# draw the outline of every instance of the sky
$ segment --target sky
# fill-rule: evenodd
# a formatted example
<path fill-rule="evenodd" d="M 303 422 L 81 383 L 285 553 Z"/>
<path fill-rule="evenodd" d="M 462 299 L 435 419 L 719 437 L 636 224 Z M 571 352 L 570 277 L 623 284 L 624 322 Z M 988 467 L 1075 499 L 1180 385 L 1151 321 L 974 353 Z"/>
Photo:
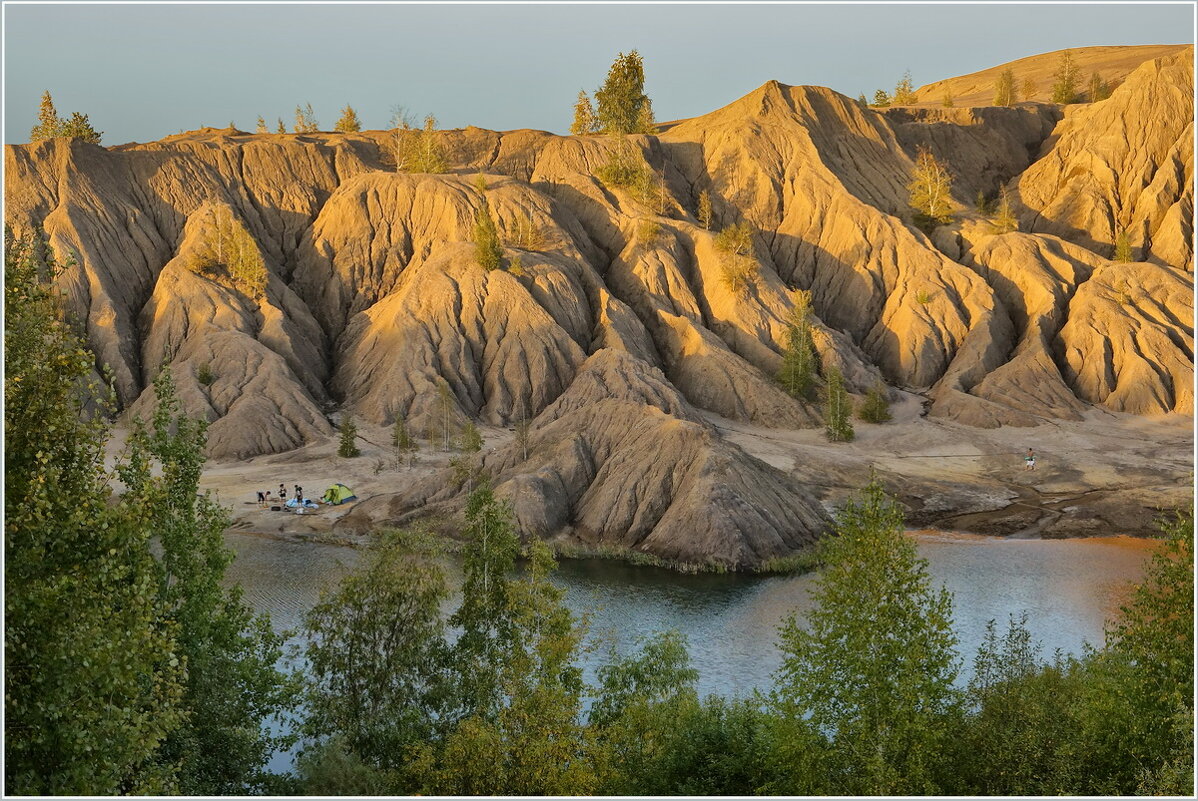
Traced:
<path fill-rule="evenodd" d="M 330 130 L 346 103 L 357 109 L 365 128 L 385 128 L 395 106 L 404 106 L 416 119 L 433 112 L 441 127 L 532 128 L 565 133 L 579 89 L 596 90 L 618 52 L 638 49 L 644 60 L 647 90 L 658 120 L 688 118 L 720 108 L 769 80 L 827 86 L 852 96 L 892 87 L 907 69 L 917 86 L 1027 56 L 1073 46 L 1193 43 L 1193 4 L 693 5 L 676 3 L 624 5 L 381 5 L 268 3 L 264 4 L 4 5 L 4 134 L 6 143 L 27 142 L 43 90 L 50 90 L 60 116 L 85 112 L 109 145 L 152 140 L 205 125 L 253 130 L 258 116 L 292 125 L 295 105 L 311 103 L 323 130 Z"/>

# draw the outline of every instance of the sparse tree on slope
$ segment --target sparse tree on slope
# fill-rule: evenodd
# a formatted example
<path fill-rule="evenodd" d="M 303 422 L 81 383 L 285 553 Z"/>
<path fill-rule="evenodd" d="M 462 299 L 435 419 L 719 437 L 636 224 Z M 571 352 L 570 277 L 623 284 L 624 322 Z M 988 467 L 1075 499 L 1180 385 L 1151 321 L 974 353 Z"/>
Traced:
<path fill-rule="evenodd" d="M 908 69 L 896 85 L 893 100 L 894 105 L 910 105 L 916 103 L 917 100 L 910 72 Z"/>
<path fill-rule="evenodd" d="M 570 131 L 572 135 L 586 135 L 596 132 L 598 123 L 592 102 L 585 91 L 580 90 L 574 110 L 574 116 Z"/>
<path fill-rule="evenodd" d="M 824 406 L 825 432 L 828 440 L 834 442 L 847 442 L 855 438 L 851 418 L 853 407 L 852 401 L 845 388 L 843 376 L 838 367 L 832 366 L 825 371 Z"/>
<path fill-rule="evenodd" d="M 881 89 L 879 89 L 875 92 L 872 106 L 879 108 L 889 107 L 891 104 L 891 99 L 888 93 Z"/>
<path fill-rule="evenodd" d="M 266 123 L 263 117 L 259 116 L 257 119 L 256 128 L 256 133 L 261 134 L 265 134 L 269 133 Z"/>
<path fill-rule="evenodd" d="M 90 123 L 87 115 L 79 112 L 72 112 L 71 116 L 63 122 L 58 136 L 65 138 L 79 138 L 93 144 L 101 144 L 102 132 L 96 131 Z"/>
<path fill-rule="evenodd" d="M 999 204 L 994 222 L 995 229 L 997 233 L 1006 233 L 1018 231 L 1018 221 L 1013 211 L 1008 192 L 1005 186 L 1001 191 Z"/>
<path fill-rule="evenodd" d="M 1118 262 L 1129 262 L 1133 261 L 1133 253 L 1129 235 L 1125 227 L 1120 227 L 1117 232 L 1113 248 L 1112 260 Z"/>
<path fill-rule="evenodd" d="M 30 141 L 35 142 L 58 137 L 62 122 L 57 114 L 50 92 L 46 89 L 42 96 L 38 117 L 38 122 L 32 129 L 30 135 Z"/>
<path fill-rule="evenodd" d="M 483 269 L 490 271 L 501 268 L 503 263 L 503 249 L 494 220 L 491 215 L 486 198 L 482 196 L 479 210 L 476 214 L 473 232 L 474 239 L 476 260 Z"/>
<path fill-rule="evenodd" d="M 809 290 L 799 290 L 794 293 L 794 305 L 791 312 L 787 334 L 787 343 L 783 356 L 783 362 L 778 378 L 789 394 L 796 398 L 809 399 L 814 388 L 816 377 L 816 357 L 810 322 L 811 312 L 810 302 L 811 294 Z"/>
<path fill-rule="evenodd" d="M 276 133 L 281 134 L 287 133 L 286 126 L 281 118 L 277 118 L 277 124 Z"/>
<path fill-rule="evenodd" d="M 1021 87 L 1020 96 L 1024 101 L 1032 101 L 1037 91 L 1035 82 L 1029 77 L 1025 79 Z"/>
<path fill-rule="evenodd" d="M 1009 68 L 1002 71 L 997 78 L 995 85 L 995 90 L 994 105 L 999 106 L 1012 106 L 1016 102 L 1015 87 L 1015 80 L 1013 71 Z"/>
<path fill-rule="evenodd" d="M 1093 72 L 1090 77 L 1088 92 L 1088 98 L 1090 102 L 1095 102 L 1103 100 L 1110 96 L 1111 92 L 1109 84 L 1103 80 L 1098 72 Z"/>
<path fill-rule="evenodd" d="M 419 444 L 411 435 L 408 429 L 403 415 L 398 415 L 393 427 L 392 444 L 395 451 L 396 464 L 397 470 L 402 459 L 406 456 L 408 469 L 412 467 L 415 453 L 419 448 Z"/>
<path fill-rule="evenodd" d="M 1062 104 L 1076 103 L 1077 97 L 1078 70 L 1070 50 L 1064 50 L 1061 55 L 1056 72 L 1054 74 L 1055 81 L 1052 90 L 1052 102 Z"/>
<path fill-rule="evenodd" d="M 705 230 L 710 230 L 713 222 L 713 208 L 710 194 L 708 190 L 704 190 L 700 192 L 698 200 L 698 218 L 700 222 Z"/>
<path fill-rule="evenodd" d="M 313 106 L 309 103 L 303 108 L 297 105 L 295 112 L 295 119 L 294 132 L 299 134 L 310 133 L 315 133 L 319 131 L 319 125 L 314 115 Z"/>
<path fill-rule="evenodd" d="M 625 55 L 622 51 L 613 63 L 603 86 L 595 92 L 596 114 L 599 130 L 611 134 L 651 133 L 654 129 L 649 99 L 644 92 L 644 73 L 642 57 L 634 50 Z"/>
<path fill-rule="evenodd" d="M 944 165 L 933 156 L 930 151 L 921 148 L 917 158 L 912 182 L 908 186 L 910 193 L 910 206 L 916 211 L 915 220 L 916 225 L 926 230 L 938 224 L 945 224 L 951 221 L 951 177 Z"/>
<path fill-rule="evenodd" d="M 342 115 L 335 125 L 335 130 L 339 132 L 359 132 L 361 128 L 360 120 L 355 110 L 349 104 L 342 110 Z"/>

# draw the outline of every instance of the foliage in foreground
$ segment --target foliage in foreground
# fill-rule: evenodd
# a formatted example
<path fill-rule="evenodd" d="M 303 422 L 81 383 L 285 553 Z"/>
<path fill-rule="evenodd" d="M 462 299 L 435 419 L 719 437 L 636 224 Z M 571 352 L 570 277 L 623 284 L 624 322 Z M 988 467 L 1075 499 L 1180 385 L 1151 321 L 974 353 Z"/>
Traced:
<path fill-rule="evenodd" d="M 91 403 L 105 396 L 95 379 L 94 359 L 65 321 L 50 282 L 57 268 L 40 238 L 16 239 L 6 230 L 5 414 L 6 678 L 5 782 L 8 793 L 84 795 L 126 793 L 238 794 L 262 789 L 269 780 L 263 769 L 268 755 L 282 742 L 263 731 L 262 723 L 281 709 L 287 696 L 285 678 L 274 669 L 279 644 L 266 619 L 255 619 L 236 591 L 220 584 L 231 555 L 223 547 L 224 511 L 196 491 L 203 463 L 204 425 L 178 415 L 169 370 L 156 380 L 157 412 L 149 427 L 136 423 L 126 453 L 116 465 L 127 492 L 114 494 L 104 459 L 109 427 Z"/>

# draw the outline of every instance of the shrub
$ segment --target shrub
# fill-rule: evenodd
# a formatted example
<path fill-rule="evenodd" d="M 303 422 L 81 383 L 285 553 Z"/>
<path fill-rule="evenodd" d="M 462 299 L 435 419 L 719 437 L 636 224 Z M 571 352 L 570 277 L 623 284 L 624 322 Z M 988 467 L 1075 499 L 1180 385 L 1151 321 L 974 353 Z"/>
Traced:
<path fill-rule="evenodd" d="M 885 385 L 878 381 L 868 392 L 866 398 L 858 411 L 858 416 L 861 420 L 872 423 L 882 423 L 891 420 L 892 416 L 889 410 L 889 403 Z"/>
<path fill-rule="evenodd" d="M 206 362 L 198 366 L 196 375 L 197 381 L 204 386 L 210 386 L 215 380 L 215 376 L 211 369 L 210 364 Z"/>
<path fill-rule="evenodd" d="M 652 246 L 657 242 L 661 232 L 661 225 L 656 221 L 647 219 L 643 219 L 637 222 L 636 233 L 636 241 L 641 244 L 647 246 Z"/>
<path fill-rule="evenodd" d="M 926 305 L 930 303 L 934 294 L 926 290 L 920 290 L 916 292 L 915 301 L 921 305 Z"/>
<path fill-rule="evenodd" d="M 480 266 L 489 271 L 502 268 L 503 256 L 503 251 L 495 224 L 489 210 L 489 206 L 484 197 L 476 215 L 473 233 L 477 260 Z"/>
<path fill-rule="evenodd" d="M 620 141 L 609 153 L 608 161 L 596 170 L 596 176 L 606 187 L 626 189 L 634 198 L 646 204 L 654 201 L 655 189 L 654 174 L 634 147 L 626 141 Z"/>
<path fill-rule="evenodd" d="M 509 246 L 527 250 L 540 250 L 544 248 L 546 243 L 546 237 L 543 228 L 535 223 L 530 216 L 522 216 L 517 218 L 511 230 L 506 239 Z"/>
<path fill-rule="evenodd" d="M 244 225 L 233 213 L 231 209 L 223 207 L 211 207 L 209 214 L 209 225 L 203 239 L 186 264 L 188 269 L 224 281 L 250 298 L 259 299 L 265 294 L 269 275 L 257 244 Z"/>
<path fill-rule="evenodd" d="M 721 279 L 729 290 L 738 293 L 746 289 L 758 273 L 759 267 L 753 253 L 753 228 L 746 222 L 740 222 L 727 227 L 718 234 L 715 242 L 716 246 L 721 252 Z"/>
<path fill-rule="evenodd" d="M 489 187 L 485 176 L 480 172 L 474 177 L 473 184 L 474 188 L 480 193 L 487 191 Z"/>

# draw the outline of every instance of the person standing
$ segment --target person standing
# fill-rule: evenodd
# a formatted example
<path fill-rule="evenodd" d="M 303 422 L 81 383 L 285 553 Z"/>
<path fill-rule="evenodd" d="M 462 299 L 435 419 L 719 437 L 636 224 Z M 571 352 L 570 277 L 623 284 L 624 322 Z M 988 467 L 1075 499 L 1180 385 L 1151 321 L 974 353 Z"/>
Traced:
<path fill-rule="evenodd" d="M 286 496 L 287 498 L 286 492 L 285 485 L 280 482 L 278 494 L 281 501 L 286 501 Z"/>
<path fill-rule="evenodd" d="M 1025 458 L 1025 471 L 1035 471 L 1035 455 L 1032 448 L 1028 448 Z"/>
<path fill-rule="evenodd" d="M 297 501 L 302 504 L 303 502 L 303 494 L 301 485 L 295 484 L 294 487 L 294 494 Z"/>

